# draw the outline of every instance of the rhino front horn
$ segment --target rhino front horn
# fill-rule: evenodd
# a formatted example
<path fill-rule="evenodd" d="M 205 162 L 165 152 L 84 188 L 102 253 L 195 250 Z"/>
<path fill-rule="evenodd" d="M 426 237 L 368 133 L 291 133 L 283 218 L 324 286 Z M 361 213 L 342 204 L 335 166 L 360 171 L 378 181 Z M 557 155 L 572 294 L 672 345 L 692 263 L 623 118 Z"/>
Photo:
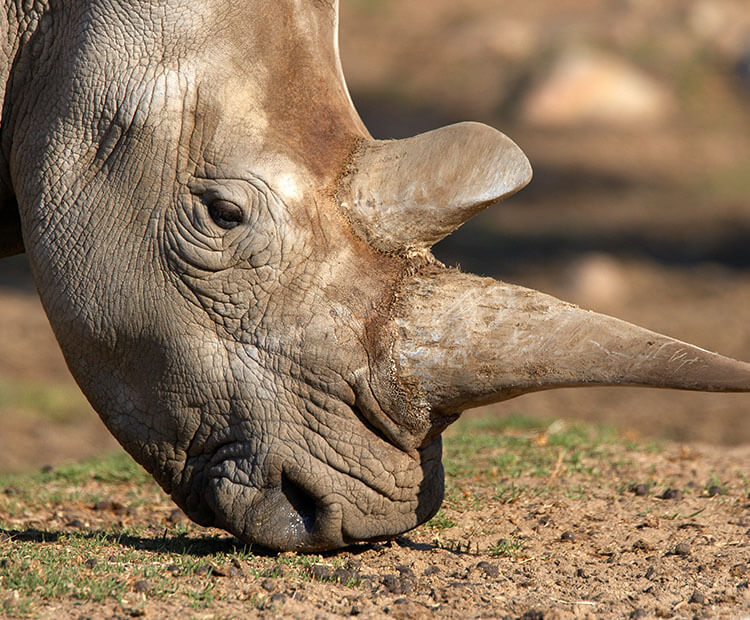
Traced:
<path fill-rule="evenodd" d="M 438 129 L 408 139 L 385 141 L 363 139 L 351 159 L 338 196 L 341 208 L 356 230 L 375 248 L 388 253 L 405 254 L 431 247 L 479 211 L 523 188 L 531 180 L 532 172 L 528 159 L 515 143 L 499 131 L 480 123 L 466 122 Z"/>
<path fill-rule="evenodd" d="M 750 391 L 750 364 L 730 359 L 616 319 L 585 310 L 532 290 L 449 270 L 437 269 L 430 273 L 415 276 L 402 289 L 391 325 L 391 371 L 412 416 L 419 410 L 435 424 L 467 408 L 508 399 L 525 393 L 552 388 L 597 385 L 629 385 L 704 391 Z"/>

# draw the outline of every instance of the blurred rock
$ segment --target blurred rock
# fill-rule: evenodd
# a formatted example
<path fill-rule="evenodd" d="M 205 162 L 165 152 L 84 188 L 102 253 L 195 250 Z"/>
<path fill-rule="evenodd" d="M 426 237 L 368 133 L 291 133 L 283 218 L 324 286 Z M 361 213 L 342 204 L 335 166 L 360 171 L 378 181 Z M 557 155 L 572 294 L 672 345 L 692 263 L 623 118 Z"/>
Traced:
<path fill-rule="evenodd" d="M 572 49 L 562 53 L 554 63 L 550 71 L 533 86 L 523 99 L 521 107 L 521 119 L 530 124 L 548 127 L 563 127 L 595 123 L 605 125 L 633 125 L 652 124 L 665 118 L 672 107 L 672 98 L 668 90 L 653 79 L 623 59 L 607 53 L 585 49 Z"/>
<path fill-rule="evenodd" d="M 735 1 L 729 0 L 700 0 L 693 3 L 688 15 L 688 24 L 691 31 L 697 39 L 708 45 L 711 49 L 731 58 L 736 58 L 747 44 L 750 33 L 750 9 L 746 0 Z"/>
<path fill-rule="evenodd" d="M 571 265 L 568 274 L 570 291 L 569 298 L 584 307 L 605 311 L 622 303 L 628 295 L 629 285 L 622 268 L 616 259 L 606 254 L 592 253 L 581 258 Z"/>
<path fill-rule="evenodd" d="M 508 19 L 503 16 L 497 16 L 492 19 L 474 22 L 470 34 L 471 39 L 482 42 L 482 53 L 491 54 L 500 59 L 517 62 L 528 58 L 539 52 L 540 31 L 532 22 L 517 19 Z"/>

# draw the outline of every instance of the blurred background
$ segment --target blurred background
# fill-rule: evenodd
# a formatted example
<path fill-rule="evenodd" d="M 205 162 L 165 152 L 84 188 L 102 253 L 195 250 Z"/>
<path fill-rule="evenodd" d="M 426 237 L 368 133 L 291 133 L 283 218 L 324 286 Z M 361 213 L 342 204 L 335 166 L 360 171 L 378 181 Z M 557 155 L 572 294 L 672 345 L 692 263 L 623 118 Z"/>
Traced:
<path fill-rule="evenodd" d="M 734 357 L 750 361 L 750 0 L 541 0 L 525 3 L 490 0 L 342 0 L 341 53 L 353 99 L 374 137 L 397 139 L 460 120 L 479 120 L 503 130 L 525 150 L 536 172 L 531 185 L 516 196 L 478 216 L 437 246 L 434 253 L 447 264 L 534 288 Z M 0 470 L 15 469 L 89 456 L 116 446 L 69 377 L 38 302 L 23 257 L 0 261 L 0 418 Z M 697 394 L 629 388 L 542 392 L 485 408 L 472 415 L 520 413 L 547 419 L 576 418 L 613 424 L 634 438 L 658 437 L 726 444 L 750 443 L 750 396 Z"/>

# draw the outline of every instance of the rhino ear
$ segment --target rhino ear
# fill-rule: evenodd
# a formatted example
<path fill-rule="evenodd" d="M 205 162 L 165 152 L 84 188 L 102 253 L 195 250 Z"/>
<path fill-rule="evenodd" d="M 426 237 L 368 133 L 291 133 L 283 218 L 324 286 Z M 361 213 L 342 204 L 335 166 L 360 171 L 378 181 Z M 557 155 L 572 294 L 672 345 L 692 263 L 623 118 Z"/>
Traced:
<path fill-rule="evenodd" d="M 21 227 L 18 209 L 14 200 L 12 205 L 4 205 L 0 204 L 0 258 L 22 253 L 24 252 L 24 244 L 21 232 Z"/>
<path fill-rule="evenodd" d="M 365 140 L 355 154 L 339 194 L 340 205 L 357 230 L 377 249 L 391 253 L 405 253 L 430 247 L 453 231 L 479 211 L 523 188 L 531 179 L 531 165 L 521 149 L 505 135 L 488 126 L 478 123 L 459 123 L 402 140 L 386 141 Z"/>

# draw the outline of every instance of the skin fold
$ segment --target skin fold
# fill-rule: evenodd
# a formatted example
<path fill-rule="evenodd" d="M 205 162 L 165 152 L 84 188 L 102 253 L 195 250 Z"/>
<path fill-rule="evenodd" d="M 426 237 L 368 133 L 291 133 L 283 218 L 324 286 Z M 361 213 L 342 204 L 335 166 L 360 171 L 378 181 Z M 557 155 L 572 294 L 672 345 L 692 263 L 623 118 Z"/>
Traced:
<path fill-rule="evenodd" d="M 523 187 L 532 177 L 527 159 L 514 143 L 494 129 L 474 123 L 456 125 L 402 141 L 373 141 L 354 109 L 343 78 L 337 47 L 338 2 L 315 0 L 144 1 L 52 0 L 32 3 L 6 2 L 4 15 L 2 145 L 0 165 L 0 257 L 26 251 L 45 310 L 74 377 L 111 432 L 196 522 L 225 528 L 243 540 L 275 549 L 321 550 L 397 535 L 426 521 L 437 511 L 443 496 L 440 432 L 466 408 L 556 386 L 633 384 L 692 389 L 747 391 L 750 387 L 748 366 L 529 291 L 449 270 L 437 262 L 428 249 L 471 216 Z"/>

